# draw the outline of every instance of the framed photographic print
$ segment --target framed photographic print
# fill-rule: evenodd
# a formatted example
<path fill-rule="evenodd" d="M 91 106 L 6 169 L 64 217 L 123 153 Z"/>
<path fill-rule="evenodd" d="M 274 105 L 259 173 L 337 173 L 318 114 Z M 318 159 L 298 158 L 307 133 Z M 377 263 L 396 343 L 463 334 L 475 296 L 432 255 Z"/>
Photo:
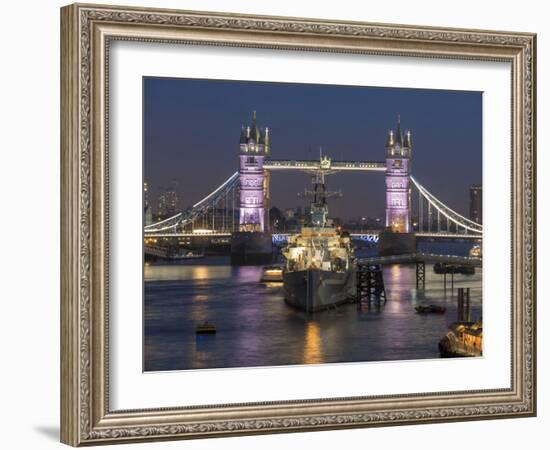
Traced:
<path fill-rule="evenodd" d="M 529 416 L 536 414 L 535 287 L 535 136 L 536 38 L 534 34 L 120 7 L 77 4 L 61 8 L 62 167 L 61 440 L 73 446 L 96 444 Z"/>

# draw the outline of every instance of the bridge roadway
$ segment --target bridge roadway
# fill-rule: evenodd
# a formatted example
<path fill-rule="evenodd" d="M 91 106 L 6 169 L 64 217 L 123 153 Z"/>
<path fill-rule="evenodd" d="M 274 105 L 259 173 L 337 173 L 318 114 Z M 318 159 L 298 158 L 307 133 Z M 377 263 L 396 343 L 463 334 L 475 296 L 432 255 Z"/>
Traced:
<path fill-rule="evenodd" d="M 423 262 L 435 263 L 439 262 L 446 263 L 465 265 L 480 267 L 482 266 L 482 258 L 476 257 L 471 257 L 433 254 L 427 253 L 413 253 L 409 254 L 388 256 L 379 256 L 367 258 L 359 258 L 358 263 L 365 265 L 377 265 L 400 264 Z"/>
<path fill-rule="evenodd" d="M 161 232 L 148 232 L 144 233 L 144 239 L 157 238 L 172 238 L 195 237 L 231 237 L 231 232 L 219 232 L 216 231 L 212 232 L 171 233 Z M 378 233 L 351 233 L 351 237 L 353 238 L 365 240 L 371 242 L 378 242 Z M 282 242 L 286 242 L 289 236 L 289 233 L 273 233 L 272 235 L 274 243 Z"/>
<path fill-rule="evenodd" d="M 208 236 L 213 237 L 227 237 L 231 236 L 231 232 L 220 232 L 216 231 L 212 232 L 171 233 L 165 232 L 145 231 L 144 237 L 149 238 L 168 238 L 191 237 L 204 237 Z M 468 239 L 477 240 L 483 239 L 481 235 L 472 234 L 450 233 L 441 232 L 439 233 L 435 232 L 429 233 L 424 232 L 415 234 L 419 238 L 455 239 Z M 378 238 L 378 232 L 367 232 L 365 233 L 351 233 L 352 238 L 360 239 L 377 242 Z M 289 235 L 288 233 L 273 233 L 274 241 L 279 242 L 287 239 Z"/>
<path fill-rule="evenodd" d="M 417 238 L 426 238 L 449 239 L 464 239 L 481 240 L 483 235 L 479 234 L 466 234 L 458 233 L 436 232 L 416 232 L 415 234 Z"/>
<path fill-rule="evenodd" d="M 215 231 L 217 232 L 213 232 L 207 233 L 209 232 L 187 233 L 177 233 L 155 232 L 148 232 L 144 233 L 144 238 L 171 238 L 194 237 L 231 237 L 232 232 L 219 232 Z"/>

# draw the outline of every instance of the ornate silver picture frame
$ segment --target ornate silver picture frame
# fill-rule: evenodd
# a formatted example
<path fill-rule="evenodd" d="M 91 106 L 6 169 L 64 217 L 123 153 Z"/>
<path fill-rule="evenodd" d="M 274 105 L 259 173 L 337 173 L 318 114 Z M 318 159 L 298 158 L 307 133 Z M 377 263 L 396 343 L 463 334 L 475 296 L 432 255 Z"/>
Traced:
<path fill-rule="evenodd" d="M 307 19 L 76 4 L 61 8 L 61 441 L 72 446 L 286 432 L 532 416 L 536 415 L 536 185 L 536 35 L 528 33 L 440 28 Z M 426 392 L 364 397 L 360 395 L 342 398 L 272 401 L 242 402 L 202 406 L 185 405 L 133 410 L 114 410 L 110 404 L 109 365 L 109 210 L 109 72 L 110 47 L 114 41 L 127 41 L 316 52 L 340 53 L 470 61 L 493 61 L 509 63 L 511 68 L 511 184 L 508 188 L 511 192 L 511 328 L 510 387 L 467 391 Z"/>

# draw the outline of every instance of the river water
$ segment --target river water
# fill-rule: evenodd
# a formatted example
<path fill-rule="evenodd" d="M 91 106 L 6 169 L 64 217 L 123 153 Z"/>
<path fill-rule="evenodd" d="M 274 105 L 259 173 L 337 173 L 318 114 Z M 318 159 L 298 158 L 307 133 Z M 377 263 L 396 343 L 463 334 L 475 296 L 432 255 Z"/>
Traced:
<path fill-rule="evenodd" d="M 282 285 L 275 283 L 259 283 L 262 266 L 230 266 L 229 257 L 208 257 L 175 265 L 149 265 L 145 267 L 144 302 L 144 371 L 153 371 L 285 365 L 439 358 L 438 343 L 449 325 L 456 320 L 456 292 L 458 287 L 470 287 L 473 320 L 481 316 L 482 293 L 481 286 L 481 270 L 477 267 L 475 275 L 454 275 L 454 296 L 450 289 L 450 276 L 447 276 L 447 290 L 443 289 L 443 277 L 434 273 L 432 265 L 426 265 L 426 288 L 416 291 L 415 265 L 393 265 L 384 267 L 383 274 L 387 296 L 386 305 L 365 305 L 360 309 L 354 304 L 341 306 L 337 310 L 321 312 L 309 315 L 288 306 L 283 299 Z M 434 253 L 467 254 L 469 244 L 456 245 L 429 243 L 419 245 L 419 251 L 430 251 Z M 414 306 L 427 303 L 445 306 L 447 310 L 445 314 L 420 315 L 415 313 Z M 195 335 L 195 327 L 205 321 L 215 324 L 218 332 L 214 335 Z"/>

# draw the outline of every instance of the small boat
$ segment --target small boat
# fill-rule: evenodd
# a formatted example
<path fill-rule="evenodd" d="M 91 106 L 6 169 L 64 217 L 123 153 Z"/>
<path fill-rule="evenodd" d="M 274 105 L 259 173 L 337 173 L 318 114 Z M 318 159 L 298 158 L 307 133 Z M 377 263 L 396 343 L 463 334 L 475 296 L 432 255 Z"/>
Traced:
<path fill-rule="evenodd" d="M 196 334 L 215 334 L 216 332 L 216 328 L 214 324 L 211 324 L 206 321 L 204 323 L 197 325 L 196 329 L 195 330 Z"/>
<path fill-rule="evenodd" d="M 433 305 L 422 305 L 420 306 L 416 306 L 415 309 L 418 314 L 442 314 L 446 312 L 446 308 L 441 306 Z"/>
<path fill-rule="evenodd" d="M 471 275 L 475 274 L 475 267 L 471 265 L 467 265 L 446 263 L 439 262 L 433 265 L 433 269 L 436 274 L 442 274 L 446 273 L 449 274 L 451 273 L 456 274 Z"/>
<path fill-rule="evenodd" d="M 260 277 L 260 282 L 283 282 L 283 268 L 279 266 L 266 266 L 263 270 L 261 278 Z"/>
<path fill-rule="evenodd" d="M 173 246 L 145 245 L 144 250 L 146 257 L 151 257 L 155 260 L 158 259 L 165 261 L 176 262 L 182 260 L 195 259 L 204 258 L 204 252 L 194 251 L 187 249 L 180 248 Z"/>
<path fill-rule="evenodd" d="M 481 245 L 477 244 L 476 243 L 469 251 L 469 256 L 472 257 L 477 257 L 481 258 L 482 256 L 482 250 Z"/>
<path fill-rule="evenodd" d="M 471 357 L 482 356 L 483 327 L 481 321 L 471 322 L 459 321 L 452 324 L 448 329 L 447 333 L 439 342 L 440 357 Z"/>
<path fill-rule="evenodd" d="M 197 259 L 204 258 L 204 253 L 202 252 L 185 251 L 173 255 L 172 254 L 171 259 L 178 260 Z"/>

